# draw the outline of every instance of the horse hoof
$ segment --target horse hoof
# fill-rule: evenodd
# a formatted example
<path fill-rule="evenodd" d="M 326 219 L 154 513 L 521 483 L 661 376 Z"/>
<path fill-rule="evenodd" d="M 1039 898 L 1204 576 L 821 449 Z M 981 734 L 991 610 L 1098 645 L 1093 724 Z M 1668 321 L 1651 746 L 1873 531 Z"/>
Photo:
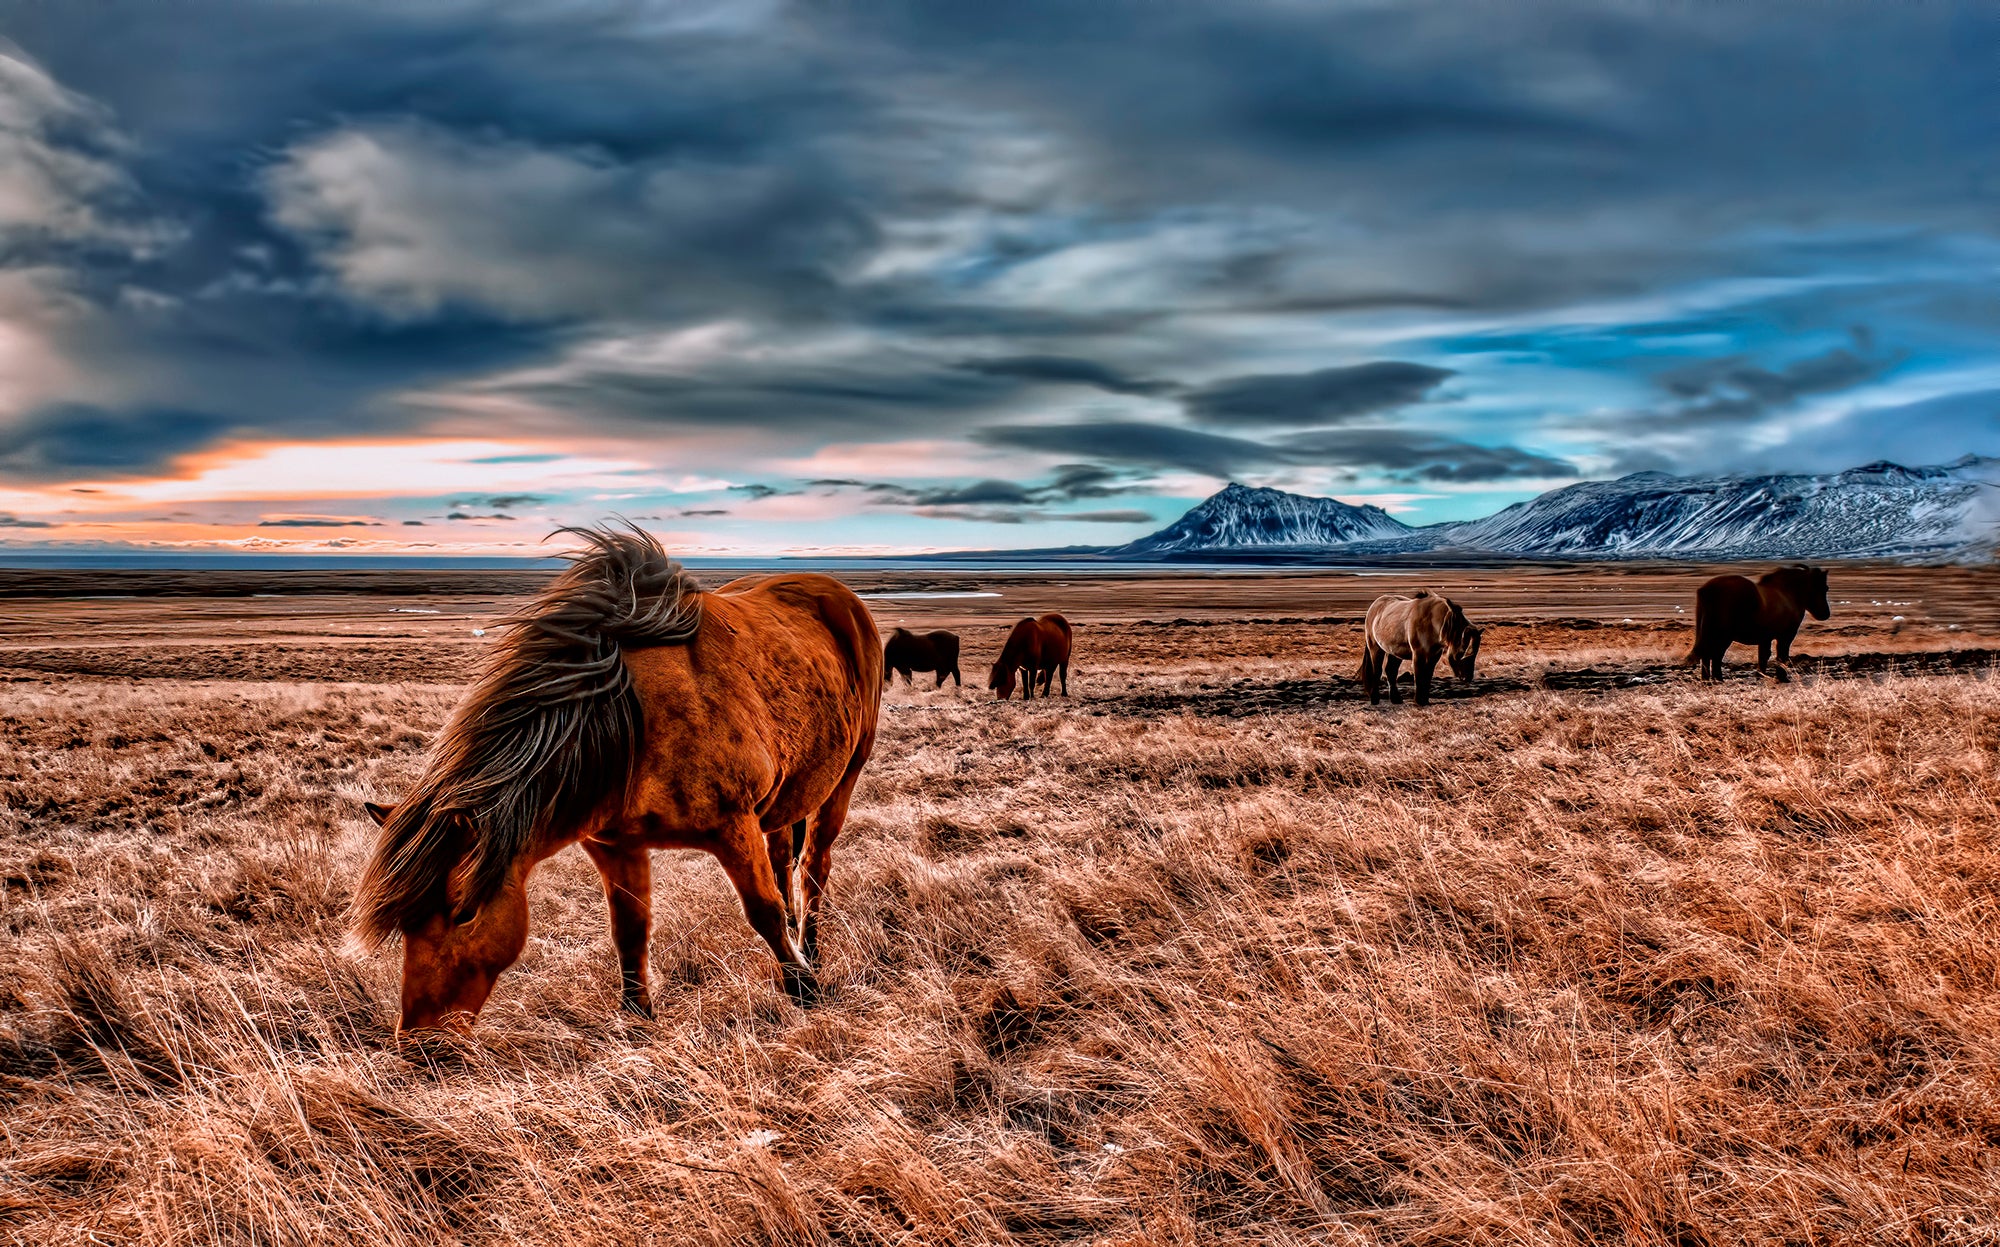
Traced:
<path fill-rule="evenodd" d="M 649 1021 L 655 1019 L 655 1011 L 648 997 L 641 995 L 627 995 L 622 999 L 621 1009 L 625 1012 Z"/>
<path fill-rule="evenodd" d="M 819 1001 L 823 994 L 816 974 L 809 968 L 784 964 L 782 968 L 784 989 L 793 1002 L 802 1008 L 809 1008 Z"/>

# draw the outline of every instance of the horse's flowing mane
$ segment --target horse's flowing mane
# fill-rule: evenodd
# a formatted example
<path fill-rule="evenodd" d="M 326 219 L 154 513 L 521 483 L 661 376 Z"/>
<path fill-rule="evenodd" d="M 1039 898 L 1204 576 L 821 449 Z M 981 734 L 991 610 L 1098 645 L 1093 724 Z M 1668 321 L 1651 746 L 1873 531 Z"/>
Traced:
<path fill-rule="evenodd" d="M 650 535 L 630 526 L 566 529 L 588 544 L 533 602 L 502 622 L 507 631 L 483 674 L 444 727 L 414 788 L 387 819 L 363 875 L 352 909 L 356 933 L 371 946 L 450 907 L 454 917 L 469 917 L 500 890 L 514 861 L 529 848 L 536 830 L 553 818 L 580 819 L 627 782 L 642 743 L 643 718 L 623 656 L 623 649 L 688 643 L 703 618 L 699 585 Z"/>

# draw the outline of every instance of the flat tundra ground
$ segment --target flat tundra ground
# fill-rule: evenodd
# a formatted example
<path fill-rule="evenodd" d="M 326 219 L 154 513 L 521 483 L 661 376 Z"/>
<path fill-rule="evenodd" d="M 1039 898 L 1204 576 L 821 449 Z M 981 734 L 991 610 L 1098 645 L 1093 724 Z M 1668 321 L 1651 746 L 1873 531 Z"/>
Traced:
<path fill-rule="evenodd" d="M 1791 684 L 1745 675 L 1705 687 L 1683 666 L 1698 570 L 1562 569 L 1250 576 L 950 573 L 856 574 L 881 622 L 962 632 L 966 688 L 895 687 L 835 865 L 824 941 L 826 1004 L 793 1008 L 718 867 L 697 854 L 656 857 L 655 1022 L 622 1017 L 598 877 L 578 852 L 560 854 L 532 882 L 533 938 L 469 1037 L 396 1046 L 397 957 L 352 949 L 342 914 L 370 833 L 360 800 L 398 796 L 491 638 L 472 635 L 513 603 L 521 578 L 301 596 L 274 574 L 268 597 L 9 598 L 0 627 L 0 1240 L 28 1243 L 1275 1243 L 2000 1243 L 2000 676 L 2000 577 L 1968 572 L 1854 568 L 1833 572 L 1834 619 L 1805 625 Z M 1369 707 L 1354 687 L 1360 609 L 1378 592 L 1431 583 L 1488 625 L 1478 684 L 1428 707 Z M 1007 623 L 1052 608 L 1072 616 L 1078 646 L 1069 699 L 994 704 L 983 676 Z"/>

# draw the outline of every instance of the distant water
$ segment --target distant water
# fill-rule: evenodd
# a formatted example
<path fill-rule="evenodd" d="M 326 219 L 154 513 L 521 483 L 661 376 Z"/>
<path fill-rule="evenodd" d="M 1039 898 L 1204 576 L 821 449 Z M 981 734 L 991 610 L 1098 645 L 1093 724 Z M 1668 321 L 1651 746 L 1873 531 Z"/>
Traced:
<path fill-rule="evenodd" d="M 452 556 L 286 555 L 167 551 L 17 551 L 0 549 L 0 569 L 87 569 L 340 571 L 555 570 L 564 565 L 562 558 Z M 1377 575 L 1405 575 L 1418 573 L 1326 565 L 1304 567 L 1234 563 L 1132 563 L 1071 559 L 938 557 L 736 557 L 690 556 L 680 560 L 693 570 L 753 572 L 759 571 L 1025 573 L 1068 573 L 1086 576 L 1159 576 L 1179 573 L 1250 574 L 1285 569 Z"/>

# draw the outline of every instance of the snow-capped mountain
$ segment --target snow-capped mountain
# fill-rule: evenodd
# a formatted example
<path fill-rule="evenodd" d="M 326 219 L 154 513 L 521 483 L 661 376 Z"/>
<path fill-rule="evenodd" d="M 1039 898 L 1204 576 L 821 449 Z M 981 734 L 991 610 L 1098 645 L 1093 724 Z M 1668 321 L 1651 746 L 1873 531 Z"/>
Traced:
<path fill-rule="evenodd" d="M 2000 535 L 2000 459 L 1969 456 L 1943 466 L 1909 468 L 1884 461 L 1834 474 L 1686 477 L 1650 472 L 1560 488 L 1478 520 L 1410 528 L 1379 509 L 1232 483 L 1159 532 L 1106 553 L 1112 558 L 1145 560 L 1197 554 L 1329 550 L 1371 555 L 1449 549 L 1516 557 L 1607 558 L 1700 557 L 1709 559 L 1887 557 L 1963 554 L 1989 558 Z"/>
<path fill-rule="evenodd" d="M 1406 537 L 1413 531 L 1374 505 L 1356 507 L 1328 498 L 1313 497 L 1231 483 L 1164 529 L 1110 552 L 1112 557 L 1138 559 L 1157 558 L 1202 551 L 1237 551 L 1283 548 L 1300 549 Z"/>
<path fill-rule="evenodd" d="M 1999 502 L 1987 481 L 2000 481 L 2000 461 L 1969 456 L 1946 466 L 1913 468 L 1882 462 L 1829 475 L 1782 475 L 1681 478 L 1653 472 L 1565 487 L 1507 508 L 1486 519 L 1431 528 L 1441 545 L 1512 555 L 1622 558 L 1695 555 L 1730 558 L 1905 556 L 1948 552 L 1977 538 L 1975 514 Z"/>

